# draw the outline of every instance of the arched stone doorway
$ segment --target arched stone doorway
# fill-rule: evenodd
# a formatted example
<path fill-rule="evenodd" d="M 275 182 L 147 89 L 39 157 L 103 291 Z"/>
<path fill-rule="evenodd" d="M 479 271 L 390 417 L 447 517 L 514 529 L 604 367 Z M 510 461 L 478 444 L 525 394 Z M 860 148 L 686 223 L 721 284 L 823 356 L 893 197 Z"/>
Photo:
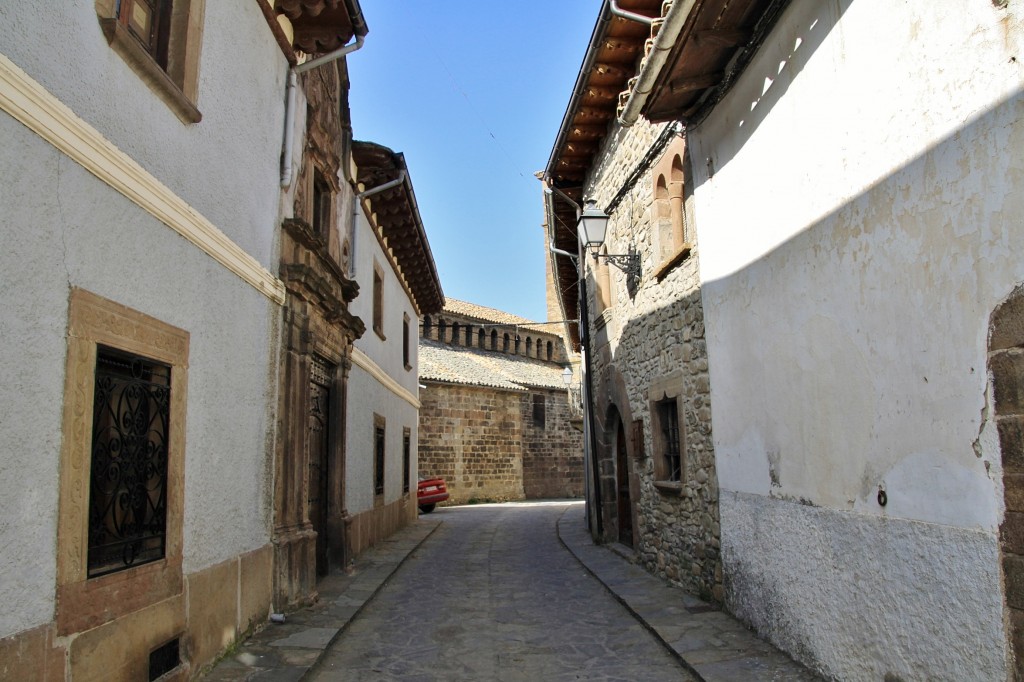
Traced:
<path fill-rule="evenodd" d="M 1000 528 L 1001 559 L 1004 589 L 1004 605 L 1008 618 L 1010 646 L 1015 658 L 1012 680 L 1024 681 L 1024 284 L 1018 288 L 993 312 L 989 331 L 988 368 L 992 381 L 995 415 L 1002 461 L 1005 513 Z"/>

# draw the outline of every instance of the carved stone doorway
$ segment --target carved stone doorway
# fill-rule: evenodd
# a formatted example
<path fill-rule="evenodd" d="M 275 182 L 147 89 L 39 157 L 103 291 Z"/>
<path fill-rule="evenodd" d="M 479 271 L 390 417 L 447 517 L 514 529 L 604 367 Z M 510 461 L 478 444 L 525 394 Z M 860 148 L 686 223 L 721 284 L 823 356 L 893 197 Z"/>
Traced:
<path fill-rule="evenodd" d="M 308 518 L 316 534 L 316 572 L 318 576 L 325 576 L 329 571 L 327 531 L 329 464 L 329 453 L 330 435 L 329 422 L 331 393 L 330 380 L 334 373 L 333 368 L 318 356 L 312 356 L 310 366 L 309 436 L 308 440 L 309 458 Z"/>

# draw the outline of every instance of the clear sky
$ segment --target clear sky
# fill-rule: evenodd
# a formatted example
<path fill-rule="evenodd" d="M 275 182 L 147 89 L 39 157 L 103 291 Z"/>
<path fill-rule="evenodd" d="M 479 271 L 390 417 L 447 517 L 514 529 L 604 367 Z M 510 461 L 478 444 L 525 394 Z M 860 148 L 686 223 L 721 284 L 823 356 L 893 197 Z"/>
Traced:
<path fill-rule="evenodd" d="M 533 174 L 545 168 L 601 5 L 601 0 L 516 0 L 473 2 L 466 0 L 360 0 L 369 29 L 364 48 L 348 57 L 351 84 L 350 99 L 354 139 L 379 143 L 404 154 L 445 295 L 541 321 L 546 320 L 542 186 Z"/>

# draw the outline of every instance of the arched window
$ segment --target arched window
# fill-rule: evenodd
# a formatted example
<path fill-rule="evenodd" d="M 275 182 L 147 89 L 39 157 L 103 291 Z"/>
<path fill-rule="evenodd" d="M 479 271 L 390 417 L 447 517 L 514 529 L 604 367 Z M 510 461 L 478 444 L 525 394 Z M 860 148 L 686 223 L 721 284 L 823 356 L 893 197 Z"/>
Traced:
<path fill-rule="evenodd" d="M 430 338 L 432 331 L 432 321 L 430 315 L 424 317 L 422 334 L 423 338 Z"/>
<path fill-rule="evenodd" d="M 452 322 L 452 334 L 451 341 L 452 345 L 458 345 L 459 343 L 460 325 L 456 322 Z"/>
<path fill-rule="evenodd" d="M 676 250 L 680 249 L 687 241 L 685 226 L 684 199 L 684 173 L 682 157 L 678 154 L 674 154 L 672 162 L 668 192 L 669 198 L 672 229 L 672 237 Z"/>
<path fill-rule="evenodd" d="M 491 350 L 498 350 L 498 333 L 496 329 L 491 331 Z"/>
<path fill-rule="evenodd" d="M 518 355 L 520 354 L 521 340 L 520 336 L 517 333 L 514 340 L 514 354 Z"/>
<path fill-rule="evenodd" d="M 481 328 L 478 333 L 478 342 L 477 344 L 479 348 L 484 349 L 486 336 L 485 329 Z"/>
<path fill-rule="evenodd" d="M 509 351 L 510 341 L 510 337 L 508 333 L 505 333 L 503 337 L 503 346 L 502 350 L 507 353 Z"/>
<path fill-rule="evenodd" d="M 551 341 L 548 341 L 546 345 L 546 352 L 547 360 L 551 362 L 553 355 L 553 345 Z"/>
<path fill-rule="evenodd" d="M 472 347 L 473 335 L 473 331 L 471 325 L 465 325 L 465 345 L 468 347 Z"/>
<path fill-rule="evenodd" d="M 446 342 L 447 328 L 446 322 L 443 318 L 439 320 L 438 329 L 438 335 L 437 340 L 441 342 Z"/>
<path fill-rule="evenodd" d="M 533 340 L 531 337 L 527 337 L 526 342 L 526 356 L 529 357 L 533 354 Z"/>

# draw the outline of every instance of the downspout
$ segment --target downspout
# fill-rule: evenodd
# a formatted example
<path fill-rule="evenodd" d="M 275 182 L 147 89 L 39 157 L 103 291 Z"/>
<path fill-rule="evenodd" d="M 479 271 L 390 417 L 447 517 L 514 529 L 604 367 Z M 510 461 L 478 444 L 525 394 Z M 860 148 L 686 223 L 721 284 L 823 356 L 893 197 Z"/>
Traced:
<path fill-rule="evenodd" d="M 600 479 L 600 470 L 597 458 L 597 440 L 594 417 L 591 355 L 589 344 L 590 336 L 586 281 L 582 244 L 577 237 L 578 253 L 575 257 L 571 253 L 555 248 L 553 236 L 549 248 L 552 252 L 570 257 L 577 263 L 580 322 L 579 320 L 581 347 L 584 364 L 584 380 L 581 384 L 584 405 L 586 410 L 585 428 L 590 445 L 590 463 L 593 482 L 596 528 L 598 541 L 603 541 L 603 508 Z M 556 193 L 575 208 L 578 219 L 582 212 L 582 207 L 565 193 L 549 184 L 544 177 L 545 191 L 549 193 Z"/>
<path fill-rule="evenodd" d="M 282 162 L 281 187 L 286 188 L 290 187 L 293 175 L 292 154 L 294 143 L 294 120 L 296 103 L 297 75 L 322 65 L 336 60 L 360 49 L 364 43 L 364 36 L 356 35 L 354 41 L 332 52 L 289 69 L 286 91 L 285 136 Z"/>
<path fill-rule="evenodd" d="M 380 185 L 356 194 L 353 200 L 353 208 L 349 242 L 350 247 L 349 264 L 349 276 L 354 277 L 355 273 L 356 251 L 357 219 L 361 206 L 361 201 L 365 198 L 398 186 L 406 181 L 407 175 L 406 170 L 402 168 L 396 178 Z"/>
<path fill-rule="evenodd" d="M 629 97 L 618 119 L 621 126 L 629 127 L 635 124 L 671 51 L 674 47 L 681 31 L 696 4 L 696 0 L 675 0 L 670 8 L 656 37 L 650 53 L 643 61 L 635 83 L 630 91 Z M 612 0 L 613 9 L 616 3 Z"/>
<path fill-rule="evenodd" d="M 610 0 L 609 7 L 612 14 L 629 20 L 649 25 L 653 24 L 654 18 L 621 9 L 618 5 L 617 0 Z"/>

